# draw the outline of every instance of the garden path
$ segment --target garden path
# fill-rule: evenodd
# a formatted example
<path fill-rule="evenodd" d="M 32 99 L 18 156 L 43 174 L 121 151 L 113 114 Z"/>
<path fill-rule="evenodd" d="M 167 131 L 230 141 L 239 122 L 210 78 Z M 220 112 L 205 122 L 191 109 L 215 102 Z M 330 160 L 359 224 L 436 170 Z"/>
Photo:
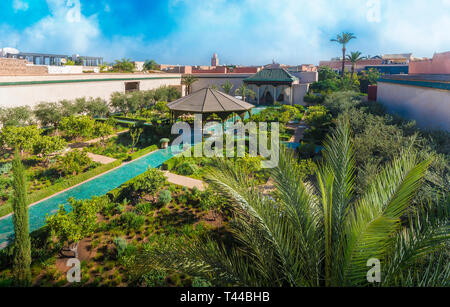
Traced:
<path fill-rule="evenodd" d="M 168 172 L 166 170 L 165 175 L 170 183 L 186 187 L 190 189 L 192 189 L 195 187 L 201 191 L 205 190 L 206 185 L 203 181 L 195 179 L 188 177 L 182 176 Z"/>

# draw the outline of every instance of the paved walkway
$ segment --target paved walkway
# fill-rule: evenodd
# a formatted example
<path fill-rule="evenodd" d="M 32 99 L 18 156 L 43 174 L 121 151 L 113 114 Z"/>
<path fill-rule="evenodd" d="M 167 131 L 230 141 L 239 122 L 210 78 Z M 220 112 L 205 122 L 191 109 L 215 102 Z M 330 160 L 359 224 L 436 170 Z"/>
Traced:
<path fill-rule="evenodd" d="M 164 173 L 170 183 L 186 187 L 190 189 L 192 189 L 195 187 L 201 191 L 205 190 L 206 185 L 203 181 L 195 179 L 188 177 L 182 176 L 165 171 Z"/>
<path fill-rule="evenodd" d="M 103 164 L 108 164 L 113 162 L 117 160 L 116 159 L 105 156 L 100 155 L 88 152 L 87 155 L 93 162 L 95 162 Z"/>

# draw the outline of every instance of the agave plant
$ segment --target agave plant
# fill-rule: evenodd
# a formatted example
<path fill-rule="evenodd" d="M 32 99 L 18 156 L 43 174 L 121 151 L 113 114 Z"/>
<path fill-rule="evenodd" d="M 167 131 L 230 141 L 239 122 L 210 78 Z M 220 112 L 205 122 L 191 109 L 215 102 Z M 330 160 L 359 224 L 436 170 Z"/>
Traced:
<path fill-rule="evenodd" d="M 372 183 L 362 197 L 355 199 L 354 177 L 355 169 L 351 139 L 347 123 L 338 126 L 325 143 L 324 161 L 319 167 L 315 184 L 301 182 L 301 169 L 294 154 L 285 148 L 281 151 L 279 166 L 271 171 L 276 187 L 276 200 L 263 196 L 249 176 L 229 160 L 220 160 L 210 171 L 208 181 L 218 192 L 230 199 L 233 207 L 233 218 L 230 224 L 233 241 L 225 243 L 214 238 L 184 239 L 151 249 L 138 256 L 134 271 L 142 273 L 154 268 L 180 271 L 210 280 L 214 285 L 268 286 L 367 286 L 368 260 L 375 258 L 381 262 L 381 286 L 416 285 L 449 285 L 450 267 L 448 260 L 449 226 L 448 202 L 439 202 L 418 208 L 411 205 L 411 200 L 419 188 L 430 161 L 417 161 L 415 154 L 408 150 L 373 177 Z"/>

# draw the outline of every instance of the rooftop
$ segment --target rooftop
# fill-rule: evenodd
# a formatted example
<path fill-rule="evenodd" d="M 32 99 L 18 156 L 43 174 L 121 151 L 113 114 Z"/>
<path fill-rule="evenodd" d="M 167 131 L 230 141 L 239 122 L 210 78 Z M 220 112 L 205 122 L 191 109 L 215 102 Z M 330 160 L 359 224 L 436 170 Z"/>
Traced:
<path fill-rule="evenodd" d="M 201 113 L 217 113 L 236 112 L 236 113 L 248 111 L 254 107 L 254 105 L 247 103 L 217 90 L 208 88 L 204 88 L 189 95 L 167 104 L 167 107 L 172 111 L 178 112 Z"/>
<path fill-rule="evenodd" d="M 244 80 L 245 83 L 286 83 L 290 84 L 298 79 L 283 68 L 265 68 L 254 75 Z"/>

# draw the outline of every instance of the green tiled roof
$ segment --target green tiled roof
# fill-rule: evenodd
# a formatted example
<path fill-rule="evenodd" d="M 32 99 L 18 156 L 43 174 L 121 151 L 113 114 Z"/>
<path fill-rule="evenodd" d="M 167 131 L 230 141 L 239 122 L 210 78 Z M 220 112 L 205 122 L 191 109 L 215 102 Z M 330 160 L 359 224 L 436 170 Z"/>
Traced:
<path fill-rule="evenodd" d="M 297 80 L 297 78 L 292 75 L 284 69 L 282 68 L 267 68 L 262 70 L 254 75 L 248 78 L 244 79 L 244 82 L 249 83 L 262 83 L 260 82 L 267 83 L 273 82 L 280 83 L 291 83 Z"/>

